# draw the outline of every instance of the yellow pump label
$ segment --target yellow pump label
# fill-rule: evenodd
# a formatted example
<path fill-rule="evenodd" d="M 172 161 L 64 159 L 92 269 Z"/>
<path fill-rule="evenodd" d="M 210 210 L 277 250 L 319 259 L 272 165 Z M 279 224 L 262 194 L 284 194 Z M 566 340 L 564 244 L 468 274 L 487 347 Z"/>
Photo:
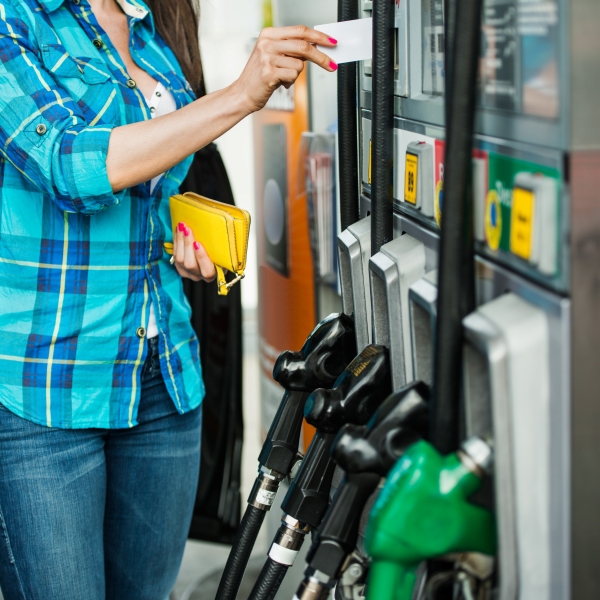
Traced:
<path fill-rule="evenodd" d="M 418 156 L 407 152 L 406 157 L 405 182 L 405 189 L 404 198 L 406 202 L 415 205 L 417 204 L 417 190 L 418 168 Z"/>
<path fill-rule="evenodd" d="M 513 191 L 512 206 L 510 240 L 510 248 L 512 253 L 526 260 L 531 259 L 534 221 L 535 199 L 535 195 L 532 191 L 521 188 L 515 188 Z"/>

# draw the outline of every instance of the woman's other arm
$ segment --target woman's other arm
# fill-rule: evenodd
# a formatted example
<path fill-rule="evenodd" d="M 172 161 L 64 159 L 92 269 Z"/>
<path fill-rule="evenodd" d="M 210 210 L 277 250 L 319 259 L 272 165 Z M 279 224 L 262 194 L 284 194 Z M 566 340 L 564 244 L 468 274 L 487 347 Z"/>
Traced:
<path fill-rule="evenodd" d="M 113 130 L 110 138 L 106 163 L 108 178 L 115 192 L 145 182 L 169 169 L 223 134 L 248 115 L 262 108 L 276 89 L 281 86 L 288 87 L 294 83 L 304 68 L 305 61 L 309 60 L 329 71 L 335 71 L 338 67 L 312 44 L 331 47 L 335 44 L 324 34 L 303 26 L 264 29 L 240 78 L 227 88 L 208 95 L 173 113 L 148 121 L 118 127 Z"/>

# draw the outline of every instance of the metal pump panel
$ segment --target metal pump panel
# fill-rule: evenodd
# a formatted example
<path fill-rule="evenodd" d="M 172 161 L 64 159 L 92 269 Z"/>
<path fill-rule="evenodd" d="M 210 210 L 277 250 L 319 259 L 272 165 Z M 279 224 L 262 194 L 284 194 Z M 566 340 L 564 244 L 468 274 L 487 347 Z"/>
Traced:
<path fill-rule="evenodd" d="M 370 259 L 370 270 L 372 310 L 372 322 L 374 342 L 389 347 L 393 389 L 398 390 L 413 380 L 413 367 L 411 343 L 409 300 L 409 288 L 425 274 L 426 257 L 424 244 L 409 235 L 405 234 L 384 245 L 379 252 Z"/>
<path fill-rule="evenodd" d="M 371 254 L 371 220 L 369 216 L 352 225 L 338 235 L 338 245 L 339 265 L 343 306 L 344 313 L 353 317 L 355 325 L 357 348 L 360 353 L 371 341 L 371 312 L 367 302 L 370 297 L 369 284 L 369 261 Z"/>
<path fill-rule="evenodd" d="M 413 376 L 414 380 L 419 380 L 431 385 L 433 381 L 434 339 L 437 314 L 437 298 L 438 294 L 437 281 L 437 270 L 432 270 L 410 287 L 408 296 L 410 313 L 410 326 L 412 354 Z"/>
<path fill-rule="evenodd" d="M 552 598 L 552 570 L 553 520 L 551 516 L 551 471 L 555 468 L 550 455 L 550 334 L 548 318 L 546 312 L 513 293 L 508 293 L 482 306 L 463 321 L 465 338 L 464 353 L 465 408 L 467 435 L 493 435 L 495 454 L 495 491 L 499 546 L 500 600 L 548 600 Z"/>

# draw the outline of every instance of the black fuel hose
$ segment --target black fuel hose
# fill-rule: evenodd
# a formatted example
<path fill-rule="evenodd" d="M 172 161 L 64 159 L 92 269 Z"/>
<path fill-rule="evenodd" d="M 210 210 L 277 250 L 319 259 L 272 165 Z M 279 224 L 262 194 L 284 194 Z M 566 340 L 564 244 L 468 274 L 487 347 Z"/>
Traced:
<path fill-rule="evenodd" d="M 381 246 L 391 241 L 393 237 L 393 159 L 394 67 L 395 0 L 378 0 L 373 3 L 373 43 L 372 120 L 372 158 L 371 207 L 371 243 L 373 255 L 380 251 Z"/>
<path fill-rule="evenodd" d="M 479 55 L 481 10 L 482 0 L 451 0 L 450 14 L 455 14 L 455 23 L 461 23 L 460 35 L 452 35 L 452 79 L 448 88 L 447 133 L 446 139 L 444 195 L 439 263 L 439 290 L 438 295 L 432 415 L 431 424 L 431 440 L 441 453 L 450 453 L 457 449 L 459 442 L 460 391 L 462 367 L 462 319 L 475 308 L 474 279 L 474 261 L 472 231 L 471 172 L 473 137 L 476 102 L 476 80 Z"/>
<path fill-rule="evenodd" d="M 339 167 L 341 231 L 359 220 L 359 195 L 358 151 L 357 102 L 357 62 L 352 62 L 339 65 L 337 78 L 338 92 L 338 145 Z M 359 4 L 357 0 L 338 0 L 338 21 L 356 20 L 359 16 Z"/>
<path fill-rule="evenodd" d="M 235 600 L 244 574 L 245 568 L 247 564 L 255 542 L 263 522 L 267 513 L 251 505 L 248 505 L 235 538 L 232 549 L 227 561 L 224 572 L 227 576 L 221 578 L 220 584 L 216 596 L 216 600 Z"/>
<path fill-rule="evenodd" d="M 262 570 L 248 600 L 273 600 L 275 597 L 287 572 L 289 566 L 276 562 L 272 558 L 268 558 L 264 565 Z"/>

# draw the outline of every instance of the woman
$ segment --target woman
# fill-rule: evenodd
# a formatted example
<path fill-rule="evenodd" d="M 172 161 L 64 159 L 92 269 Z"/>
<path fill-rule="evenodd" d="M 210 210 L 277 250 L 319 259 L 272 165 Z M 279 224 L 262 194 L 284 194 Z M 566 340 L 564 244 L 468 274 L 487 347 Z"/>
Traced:
<path fill-rule="evenodd" d="M 313 45 L 332 46 L 334 42 L 318 32 L 302 27 L 264 30 L 241 77 L 229 87 L 195 101 L 191 86 L 200 84 L 197 25 L 191 0 L 154 0 L 155 16 L 141 0 L 3 0 L 0 4 L 0 464 L 0 586 L 6 599 L 81 600 L 128 599 L 165 600 L 175 582 L 190 520 L 199 461 L 202 382 L 197 341 L 190 326 L 190 311 L 182 291 L 181 277 L 210 280 L 215 276 L 214 265 L 185 223 L 170 224 L 168 200 L 184 178 L 193 153 L 220 136 L 246 116 L 263 107 L 277 86 L 293 84 L 307 59 L 332 72 L 337 67 Z M 171 239 L 176 227 L 174 267 L 163 253 L 163 242 Z"/>

